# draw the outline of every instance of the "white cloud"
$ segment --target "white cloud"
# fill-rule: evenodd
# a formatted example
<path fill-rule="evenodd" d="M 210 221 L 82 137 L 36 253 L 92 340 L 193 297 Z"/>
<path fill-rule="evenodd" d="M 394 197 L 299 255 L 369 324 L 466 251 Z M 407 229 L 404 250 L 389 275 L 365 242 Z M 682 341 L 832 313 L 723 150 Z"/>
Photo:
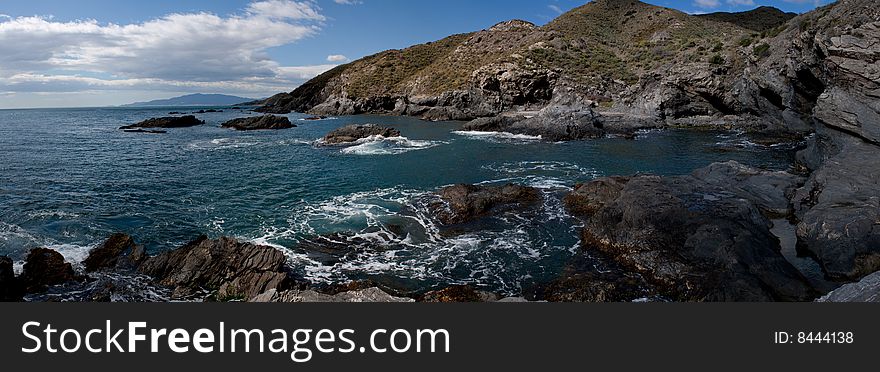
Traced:
<path fill-rule="evenodd" d="M 327 57 L 327 61 L 330 62 L 343 62 L 348 60 L 348 58 L 346 56 L 342 55 L 330 55 L 328 56 Z"/>
<path fill-rule="evenodd" d="M 550 4 L 552 5 L 548 5 L 548 8 L 559 14 L 563 14 L 564 12 L 559 6 Z"/>
<path fill-rule="evenodd" d="M 721 5 L 719 0 L 695 0 L 694 3 L 697 6 L 703 8 L 716 8 Z"/>
<path fill-rule="evenodd" d="M 209 13 L 175 13 L 141 23 L 121 25 L 90 20 L 59 22 L 49 17 L 0 17 L 0 91 L 19 92 L 45 92 L 86 90 L 139 89 L 211 90 L 263 93 L 286 91 L 325 70 L 327 66 L 283 67 L 268 55 L 267 49 L 290 44 L 317 33 L 324 17 L 313 1 L 268 0 L 250 3 L 241 14 L 222 16 Z"/>
<path fill-rule="evenodd" d="M 754 6 L 755 2 L 752 0 L 726 0 L 727 3 L 734 6 Z"/>
<path fill-rule="evenodd" d="M 333 0 L 335 3 L 345 5 L 351 5 L 362 4 L 363 2 L 359 0 Z"/>

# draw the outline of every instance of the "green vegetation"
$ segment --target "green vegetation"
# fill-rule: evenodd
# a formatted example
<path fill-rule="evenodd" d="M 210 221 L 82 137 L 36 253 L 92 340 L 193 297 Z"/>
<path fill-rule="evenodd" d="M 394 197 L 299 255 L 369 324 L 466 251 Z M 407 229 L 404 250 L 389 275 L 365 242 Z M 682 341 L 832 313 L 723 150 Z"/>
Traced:
<path fill-rule="evenodd" d="M 725 58 L 718 54 L 714 54 L 709 60 L 709 63 L 717 65 L 722 65 L 726 62 Z"/>
<path fill-rule="evenodd" d="M 762 44 L 757 45 L 753 50 L 754 55 L 760 58 L 762 58 L 766 57 L 770 55 L 770 45 L 766 43 L 762 43 Z"/>

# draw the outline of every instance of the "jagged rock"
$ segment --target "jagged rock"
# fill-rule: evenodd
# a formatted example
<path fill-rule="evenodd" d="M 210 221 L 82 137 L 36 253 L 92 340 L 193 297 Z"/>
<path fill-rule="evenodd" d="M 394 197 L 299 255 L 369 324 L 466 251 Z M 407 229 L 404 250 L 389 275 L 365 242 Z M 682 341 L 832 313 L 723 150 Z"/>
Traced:
<path fill-rule="evenodd" d="M 333 295 L 325 294 L 310 290 L 298 290 L 284 291 L 270 290 L 252 298 L 249 302 L 266 303 L 337 303 L 341 302 L 354 303 L 389 303 L 414 302 L 414 300 L 408 298 L 396 297 L 390 295 L 380 289 L 374 287 L 372 288 L 344 292 Z"/>
<path fill-rule="evenodd" d="M 286 260 L 283 253 L 271 247 L 242 243 L 230 238 L 212 240 L 202 237 L 178 249 L 146 259 L 140 267 L 140 272 L 153 277 L 160 285 L 174 289 L 173 298 L 187 297 L 201 290 L 217 291 L 216 299 L 222 301 L 251 298 L 271 289 L 285 289 L 289 281 L 285 267 Z"/>
<path fill-rule="evenodd" d="M 762 170 L 740 164 L 734 161 L 723 163 L 716 163 L 694 172 L 693 177 L 712 185 L 724 188 L 737 196 L 754 202 L 764 211 L 773 217 L 782 217 L 790 215 L 793 211 L 789 201 L 797 189 L 805 182 L 804 178 L 788 172 L 780 171 L 775 172 Z"/>
<path fill-rule="evenodd" d="M 569 209 L 585 221 L 582 238 L 585 248 L 598 251 L 626 269 L 641 274 L 660 290 L 661 294 L 680 301 L 765 301 L 772 300 L 801 301 L 810 299 L 816 294 L 800 273 L 780 254 L 779 241 L 770 231 L 771 224 L 754 202 L 739 197 L 732 191 L 697 178 L 702 172 L 697 172 L 697 176 L 667 177 L 643 176 L 602 179 L 580 186 L 565 199 Z"/>
<path fill-rule="evenodd" d="M 0 302 L 11 302 L 20 301 L 22 298 L 21 288 L 16 278 L 14 272 L 13 262 L 8 256 L 0 256 Z"/>
<path fill-rule="evenodd" d="M 831 279 L 852 281 L 857 280 L 880 269 L 880 200 L 880 170 L 870 164 L 880 164 L 880 148 L 849 136 L 837 136 L 837 144 L 831 147 L 837 148 L 838 153 L 827 158 L 819 169 L 813 173 L 805 185 L 797 193 L 793 200 L 799 222 L 797 233 L 800 246 L 814 255 Z"/>
<path fill-rule="evenodd" d="M 66 262 L 63 256 L 56 251 L 45 248 L 37 248 L 30 251 L 26 259 L 22 273 L 18 279 L 23 287 L 25 293 L 41 293 L 47 291 L 50 286 L 60 285 L 69 282 L 81 279 L 75 272 L 71 264 Z"/>
<path fill-rule="evenodd" d="M 426 293 L 420 298 L 420 302 L 437 303 L 452 303 L 475 302 L 497 302 L 502 298 L 497 294 L 485 291 L 482 291 L 470 286 L 453 286 L 444 289 Z"/>
<path fill-rule="evenodd" d="M 535 297 L 550 302 L 588 302 L 593 303 L 616 302 L 629 302 L 646 297 L 650 294 L 646 289 L 646 285 L 642 279 L 636 275 L 617 273 L 572 272 L 563 274 L 560 278 L 542 287 Z"/>
<path fill-rule="evenodd" d="M 818 300 L 818 302 L 845 302 L 849 303 L 858 302 L 880 302 L 880 271 L 865 277 L 860 282 L 845 285 Z"/>
<path fill-rule="evenodd" d="M 195 116 L 189 115 L 190 116 L 176 117 L 153 118 L 144 121 L 137 124 L 120 127 L 121 130 L 144 128 L 163 128 L 167 129 L 172 128 L 180 128 L 191 127 L 205 124 L 205 122 L 196 118 Z"/>
<path fill-rule="evenodd" d="M 331 132 L 323 138 L 323 143 L 329 145 L 352 143 L 356 141 L 374 136 L 382 136 L 388 138 L 402 136 L 398 130 L 373 124 L 369 124 L 359 125 L 355 124 L 346 126 L 335 130 Z"/>
<path fill-rule="evenodd" d="M 241 118 L 230 120 L 222 125 L 223 128 L 232 128 L 239 131 L 266 130 L 277 130 L 294 128 L 296 126 L 292 124 L 288 118 L 274 115 L 264 115 L 264 116 Z"/>
<path fill-rule="evenodd" d="M 136 244 L 131 236 L 124 234 L 115 234 L 110 237 L 101 245 L 90 251 L 89 255 L 83 262 L 86 272 L 93 272 L 101 270 L 114 270 L 131 271 L 136 269 L 146 257 L 144 247 Z"/>
<path fill-rule="evenodd" d="M 511 184 L 502 186 L 482 186 L 461 184 L 440 189 L 439 195 L 443 202 L 431 206 L 434 216 L 442 223 L 448 225 L 464 223 L 483 217 L 506 210 L 529 207 L 539 203 L 542 197 L 539 191 L 534 188 Z"/>

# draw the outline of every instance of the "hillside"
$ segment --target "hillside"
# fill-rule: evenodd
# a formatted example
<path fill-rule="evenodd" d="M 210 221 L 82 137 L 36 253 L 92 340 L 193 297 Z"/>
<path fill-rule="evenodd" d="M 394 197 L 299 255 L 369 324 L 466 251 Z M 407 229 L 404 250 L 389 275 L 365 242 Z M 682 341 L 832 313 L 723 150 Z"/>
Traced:
<path fill-rule="evenodd" d="M 184 106 L 219 106 L 234 105 L 253 100 L 252 98 L 248 98 L 219 94 L 192 94 L 183 96 L 166 99 L 149 101 L 150 102 L 140 102 L 124 105 L 121 107 L 161 107 Z"/>
<path fill-rule="evenodd" d="M 644 78 L 671 68 L 697 64 L 701 71 L 716 65 L 734 65 L 741 59 L 742 41 L 756 35 L 751 23 L 773 28 L 785 22 L 791 15 L 763 8 L 740 15 L 750 23 L 730 21 L 738 15 L 693 16 L 674 10 L 646 4 L 632 0 L 598 0 L 572 10 L 543 27 L 516 20 L 502 23 L 485 30 L 451 36 L 441 40 L 404 49 L 385 51 L 336 68 L 308 82 L 290 93 L 283 93 L 267 100 L 262 111 L 279 113 L 302 111 L 330 114 L 351 114 L 375 112 L 417 116 L 432 120 L 451 119 L 463 120 L 489 116 L 523 107 L 547 105 L 556 86 L 571 86 L 592 100 L 611 106 Z"/>

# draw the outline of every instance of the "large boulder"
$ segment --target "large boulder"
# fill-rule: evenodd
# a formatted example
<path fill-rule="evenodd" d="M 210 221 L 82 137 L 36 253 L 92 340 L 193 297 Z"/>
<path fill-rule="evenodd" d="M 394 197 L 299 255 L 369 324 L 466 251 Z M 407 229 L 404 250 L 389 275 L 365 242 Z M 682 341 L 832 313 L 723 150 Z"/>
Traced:
<path fill-rule="evenodd" d="M 205 124 L 205 122 L 196 118 L 195 116 L 189 115 L 187 116 L 175 117 L 152 118 L 133 125 L 119 127 L 123 130 L 127 130 L 149 128 L 163 128 L 167 129 L 174 128 L 180 128 L 191 127 Z"/>
<path fill-rule="evenodd" d="M 442 223 L 448 225 L 464 223 L 507 210 L 524 208 L 533 206 L 541 201 L 542 197 L 540 192 L 536 188 L 510 184 L 502 186 L 484 186 L 460 184 L 443 188 L 438 192 L 442 202 L 431 206 L 434 216 Z"/>
<path fill-rule="evenodd" d="M 370 124 L 356 125 L 350 125 L 334 130 L 325 136 L 322 141 L 325 144 L 332 145 L 357 142 L 356 141 L 374 136 L 381 136 L 387 138 L 396 137 L 400 137 L 401 133 L 397 129 L 380 126 L 375 124 Z"/>
<path fill-rule="evenodd" d="M 880 302 L 880 271 L 865 277 L 859 282 L 845 285 L 835 290 L 818 300 L 818 302 Z"/>
<path fill-rule="evenodd" d="M 805 178 L 786 171 L 767 171 L 744 165 L 734 161 L 722 163 L 716 163 L 694 172 L 693 176 L 702 181 L 715 186 L 724 188 L 737 196 L 754 202 L 766 213 L 772 216 L 779 217 L 789 216 L 793 211 L 790 201 L 796 190 L 805 182 Z"/>
<path fill-rule="evenodd" d="M 140 272 L 154 278 L 158 284 L 173 289 L 173 298 L 185 298 L 198 293 L 203 290 L 216 291 L 215 299 L 221 301 L 246 300 L 272 289 L 285 289 L 289 281 L 285 267 L 286 258 L 283 253 L 271 247 L 239 242 L 231 238 L 223 238 L 212 240 L 202 237 L 180 248 L 146 259 L 140 267 Z"/>
<path fill-rule="evenodd" d="M 743 198 L 728 187 L 699 179 L 703 171 L 690 176 L 674 177 L 640 176 L 603 179 L 577 187 L 565 200 L 570 211 L 586 221 L 581 236 L 585 248 L 599 252 L 627 270 L 643 275 L 663 295 L 679 301 L 797 301 L 812 300 L 817 295 L 802 276 L 781 254 L 779 240 L 769 231 L 772 225 L 755 202 Z"/>
<path fill-rule="evenodd" d="M 0 256 L 0 302 L 10 302 L 19 301 L 22 299 L 22 295 L 19 284 L 15 276 L 13 262 L 8 256 Z"/>
<path fill-rule="evenodd" d="M 296 127 L 290 121 L 287 117 L 270 115 L 233 119 L 223 124 L 222 127 L 227 128 L 231 128 L 240 131 L 267 130 L 275 130 L 288 129 Z"/>
<path fill-rule="evenodd" d="M 37 248 L 30 251 L 26 259 L 22 273 L 19 278 L 21 285 L 26 293 L 41 293 L 47 291 L 49 287 L 64 284 L 73 281 L 81 279 L 76 273 L 71 264 L 66 262 L 63 256 L 55 250 L 44 248 Z"/>
<path fill-rule="evenodd" d="M 103 270 L 108 270 L 112 271 L 125 270 L 130 271 L 136 269 L 146 257 L 144 247 L 136 244 L 131 236 L 124 234 L 114 234 L 105 241 L 104 243 L 90 251 L 89 255 L 83 262 L 86 272 L 93 272 Z"/>
<path fill-rule="evenodd" d="M 367 289 L 353 290 L 331 295 L 317 292 L 312 290 L 299 290 L 279 291 L 272 289 L 250 299 L 249 302 L 264 303 L 391 303 L 414 302 L 413 299 L 392 296 L 378 288 L 372 287 Z"/>

